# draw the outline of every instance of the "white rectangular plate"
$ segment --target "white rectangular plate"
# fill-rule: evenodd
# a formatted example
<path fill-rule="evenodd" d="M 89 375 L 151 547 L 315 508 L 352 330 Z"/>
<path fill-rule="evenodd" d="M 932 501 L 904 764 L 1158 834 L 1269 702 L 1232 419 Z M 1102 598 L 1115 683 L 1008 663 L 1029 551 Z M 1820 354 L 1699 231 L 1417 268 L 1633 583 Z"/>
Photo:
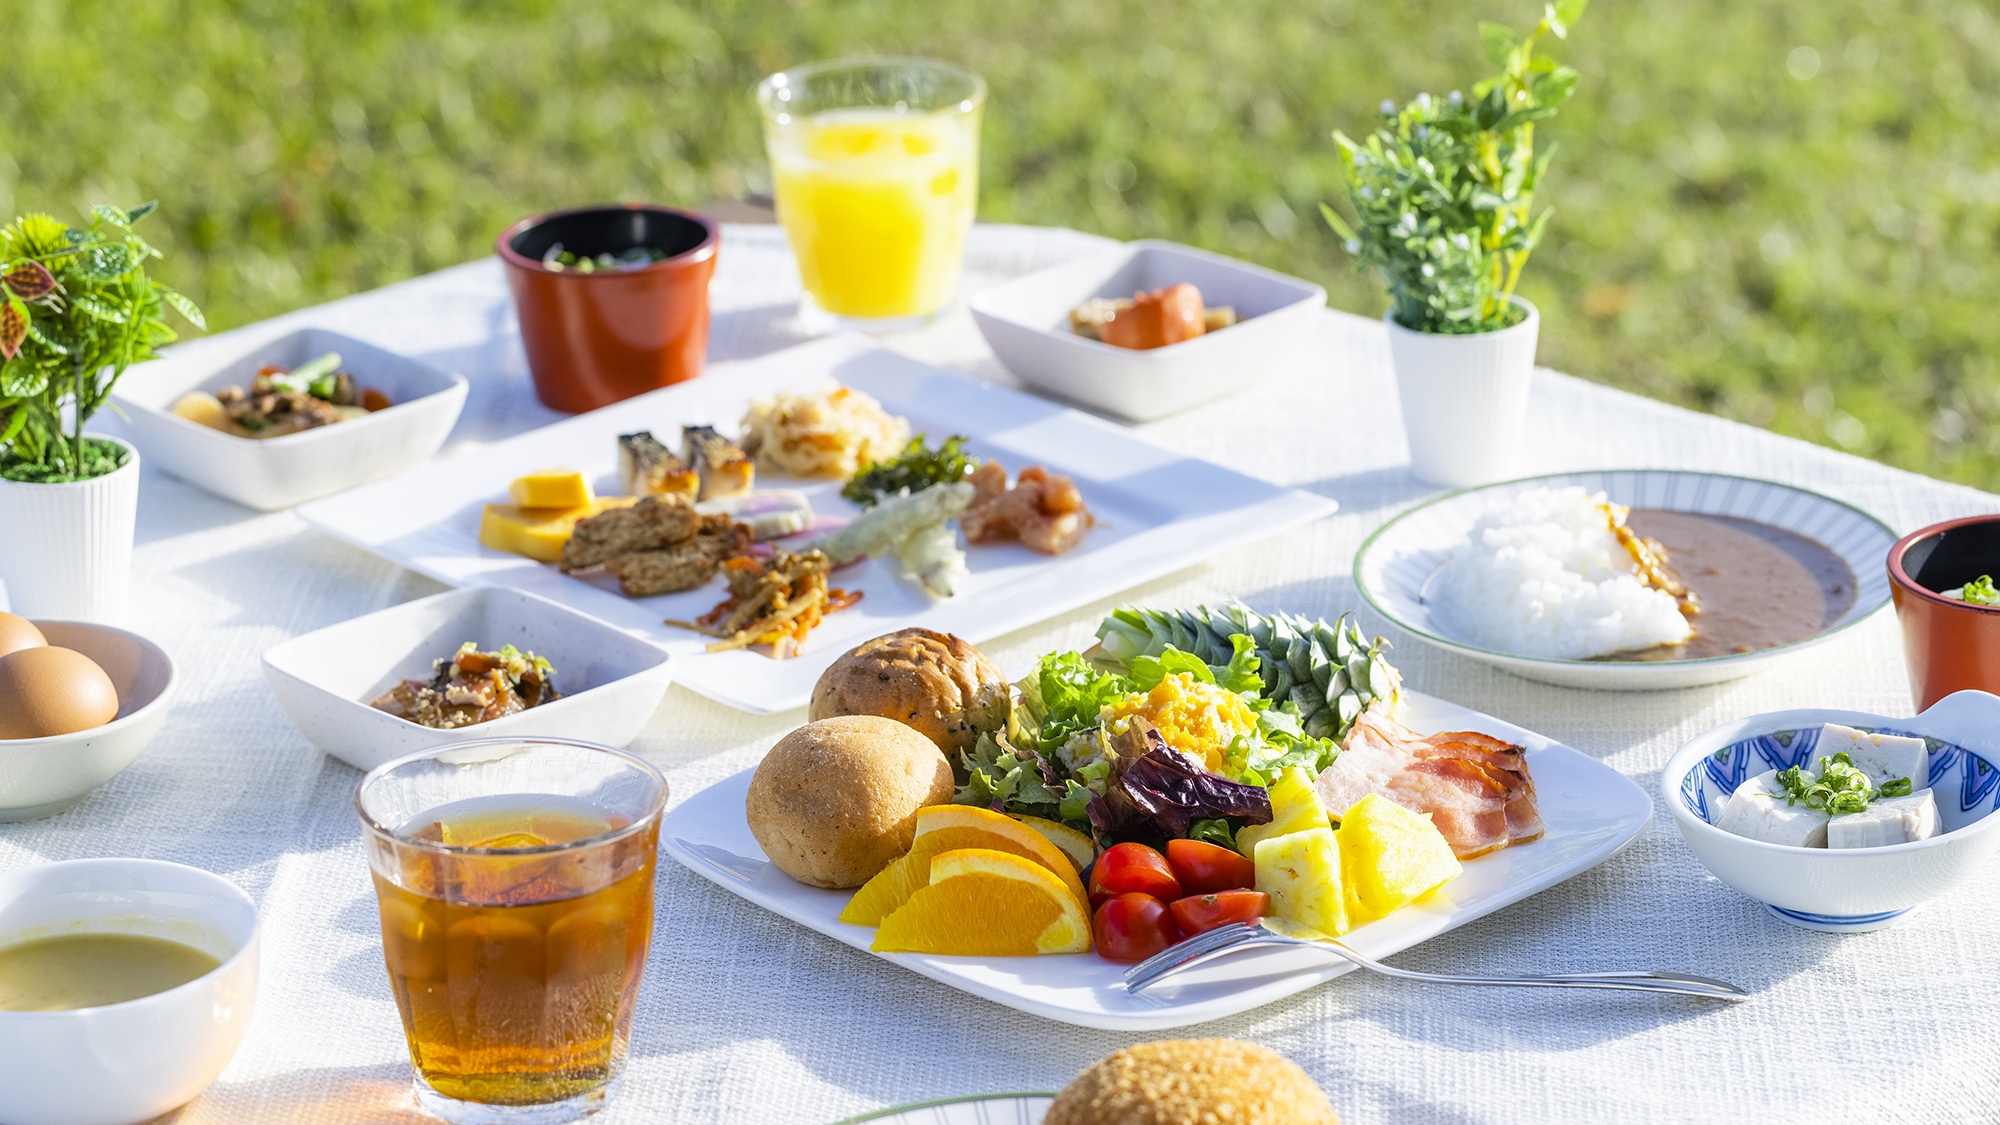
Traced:
<path fill-rule="evenodd" d="M 1405 691 L 1403 720 L 1419 733 L 1476 729 L 1524 746 L 1547 833 L 1538 841 L 1465 862 L 1463 874 L 1432 896 L 1352 932 L 1345 941 L 1368 957 L 1383 958 L 1528 897 L 1605 861 L 1634 839 L 1652 818 L 1651 801 L 1636 784 L 1598 760 L 1524 729 L 1438 698 Z M 1187 972 L 1141 994 L 1128 994 L 1121 983 L 1126 967 L 1091 954 L 1009 958 L 969 958 L 900 953 L 880 955 L 932 979 L 1009 1007 L 1058 1021 L 1108 1030 L 1151 1031 L 1183 1027 L 1240 1013 L 1289 996 L 1356 968 L 1306 949 L 1254 949 Z M 662 834 L 665 849 L 683 866 L 750 901 L 859 949 L 869 949 L 875 929 L 837 921 L 852 892 L 822 890 L 797 883 L 768 862 L 745 823 L 744 800 L 753 770 L 748 770 L 694 795 L 664 820 Z"/>
<path fill-rule="evenodd" d="M 595 411 L 297 509 L 308 524 L 452 586 L 505 585 L 541 595 L 628 630 L 680 656 L 676 679 L 694 690 L 741 710 L 767 714 L 804 705 L 825 666 L 863 640 L 919 623 L 978 643 L 1334 512 L 1334 500 L 1255 479 L 1146 441 L 1129 430 L 1025 394 L 940 371 L 850 335 L 809 343 Z M 1011 543 L 968 548 L 971 577 L 959 597 L 936 603 L 888 562 L 875 559 L 838 572 L 834 584 L 866 594 L 857 606 L 827 616 L 798 658 L 778 661 L 748 650 L 707 654 L 710 638 L 663 624 L 664 618 L 695 619 L 724 598 L 722 581 L 685 593 L 640 599 L 623 598 L 609 575 L 564 576 L 554 566 L 479 545 L 477 533 L 484 504 L 505 501 L 511 479 L 542 467 L 566 467 L 584 472 L 601 494 L 616 493 L 616 435 L 647 429 L 677 447 L 680 425 L 708 423 L 735 434 L 751 397 L 830 379 L 864 391 L 935 441 L 963 433 L 973 454 L 1000 460 L 1011 473 L 1037 463 L 1074 478 L 1099 522 L 1077 549 L 1052 559 Z M 852 514 L 857 508 L 838 495 L 843 480 L 798 481 L 759 474 L 759 486 L 797 488 L 824 514 Z"/>

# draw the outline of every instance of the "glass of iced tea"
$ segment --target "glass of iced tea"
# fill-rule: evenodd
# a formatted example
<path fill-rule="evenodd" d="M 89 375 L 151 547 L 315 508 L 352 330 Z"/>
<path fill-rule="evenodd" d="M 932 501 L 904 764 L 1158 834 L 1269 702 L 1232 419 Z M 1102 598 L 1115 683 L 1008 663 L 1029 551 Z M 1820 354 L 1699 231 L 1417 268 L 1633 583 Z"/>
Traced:
<path fill-rule="evenodd" d="M 965 239 L 976 210 L 979 126 L 987 88 L 977 73 L 945 63 L 919 60 L 858 58 L 810 64 L 772 75 L 758 89 L 777 214 L 794 251 L 803 284 L 802 318 L 814 329 L 855 328 L 879 332 L 921 325 L 951 301 L 959 279 Z"/>
<path fill-rule="evenodd" d="M 419 1107 L 458 1125 L 571 1122 L 606 1106 L 615 1094 L 628 1049 L 629 1030 L 652 931 L 658 828 L 668 789 L 662 774 L 639 758 L 594 744 L 567 740 L 492 738 L 455 743 L 398 759 L 367 774 L 354 797 L 363 822 L 380 912 L 388 976 L 405 1025 Z"/>

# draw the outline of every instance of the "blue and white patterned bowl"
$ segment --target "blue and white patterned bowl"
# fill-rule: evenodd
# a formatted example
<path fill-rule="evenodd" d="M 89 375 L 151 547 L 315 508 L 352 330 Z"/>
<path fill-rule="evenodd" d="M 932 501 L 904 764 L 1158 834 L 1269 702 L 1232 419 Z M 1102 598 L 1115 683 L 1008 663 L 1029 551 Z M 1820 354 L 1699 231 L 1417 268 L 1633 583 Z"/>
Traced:
<path fill-rule="evenodd" d="M 1768 667 L 1770 661 L 1835 636 L 1887 606 L 1890 596 L 1885 557 L 1898 536 L 1878 519 L 1839 500 L 1781 483 L 1721 474 L 1679 470 L 1636 469 L 1577 472 L 1541 476 L 1451 492 L 1407 510 L 1380 527 L 1357 552 L 1353 578 L 1369 605 L 1397 626 L 1427 642 L 1541 682 L 1601 690 L 1658 690 L 1724 682 Z M 1543 658 L 1493 650 L 1460 640 L 1433 618 L 1424 598 L 1427 584 L 1490 506 L 1533 488 L 1572 486 L 1605 493 L 1610 502 L 1636 507 L 1758 520 L 1817 540 L 1846 561 L 1856 577 L 1857 601 L 1843 617 L 1813 636 L 1790 644 L 1753 652 L 1675 661 L 1617 662 Z"/>
<path fill-rule="evenodd" d="M 1972 878 L 2000 845 L 2000 758 L 2000 696 L 1964 690 L 1949 696 L 1915 718 L 1898 719 L 1851 711 L 1810 709 L 1767 713 L 1725 724 L 1686 743 L 1668 762 L 1662 774 L 1662 793 L 1687 844 L 1718 879 L 1757 901 L 1778 919 L 1809 929 L 1845 933 L 1885 928 L 1907 919 L 1917 907 Z M 1741 782 L 1767 770 L 1811 763 L 1821 725 L 1827 722 L 1924 739 L 1929 747 L 1927 783 L 1934 791 L 1941 832 L 1930 840 L 1866 849 L 1803 848 L 1751 840 L 1713 826 Z"/>

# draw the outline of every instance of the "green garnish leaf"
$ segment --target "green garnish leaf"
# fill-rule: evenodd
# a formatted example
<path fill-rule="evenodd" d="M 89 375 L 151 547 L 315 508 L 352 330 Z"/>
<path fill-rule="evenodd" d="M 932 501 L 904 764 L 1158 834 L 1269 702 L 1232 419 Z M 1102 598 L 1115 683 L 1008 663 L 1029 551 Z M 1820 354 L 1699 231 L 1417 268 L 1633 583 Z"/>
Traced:
<path fill-rule="evenodd" d="M 963 449 L 966 438 L 960 434 L 948 437 L 935 452 L 927 448 L 924 433 L 917 433 L 906 445 L 901 453 L 892 459 L 872 462 L 862 468 L 842 489 L 842 497 L 865 507 L 872 507 L 884 497 L 906 489 L 913 493 L 935 484 L 958 482 L 981 464 L 980 459 L 966 454 Z"/>
<path fill-rule="evenodd" d="M 1215 818 L 1195 820 L 1190 824 L 1187 838 L 1220 846 L 1235 851 L 1236 847 L 1234 835 L 1226 819 Z"/>

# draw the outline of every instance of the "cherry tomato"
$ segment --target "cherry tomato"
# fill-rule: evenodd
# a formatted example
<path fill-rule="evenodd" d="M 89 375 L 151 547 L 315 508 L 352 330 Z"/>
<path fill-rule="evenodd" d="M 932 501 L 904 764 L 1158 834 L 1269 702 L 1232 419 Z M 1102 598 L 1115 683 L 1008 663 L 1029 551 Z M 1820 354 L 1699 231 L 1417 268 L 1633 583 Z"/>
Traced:
<path fill-rule="evenodd" d="M 1150 895 L 1138 893 L 1121 893 L 1108 899 L 1096 909 L 1093 920 L 1097 952 L 1107 960 L 1134 964 L 1165 950 L 1180 940 L 1181 935 L 1169 907 Z"/>
<path fill-rule="evenodd" d="M 1169 908 L 1181 934 L 1190 937 L 1230 923 L 1253 921 L 1269 914 L 1270 902 L 1268 894 L 1251 890 L 1227 890 L 1218 892 L 1185 897 L 1172 902 Z"/>
<path fill-rule="evenodd" d="M 1167 843 L 1167 859 L 1185 895 L 1201 895 L 1228 890 L 1253 888 L 1255 883 L 1255 865 L 1251 860 L 1229 849 L 1204 842 L 1186 839 L 1174 839 Z"/>
<path fill-rule="evenodd" d="M 1152 896 L 1164 903 L 1183 897 L 1183 891 L 1165 857 L 1152 848 L 1136 843 L 1121 843 L 1113 846 L 1098 858 L 1092 870 L 1088 889 L 1090 905 L 1094 911 L 1103 902 L 1119 894 L 1136 893 Z"/>

